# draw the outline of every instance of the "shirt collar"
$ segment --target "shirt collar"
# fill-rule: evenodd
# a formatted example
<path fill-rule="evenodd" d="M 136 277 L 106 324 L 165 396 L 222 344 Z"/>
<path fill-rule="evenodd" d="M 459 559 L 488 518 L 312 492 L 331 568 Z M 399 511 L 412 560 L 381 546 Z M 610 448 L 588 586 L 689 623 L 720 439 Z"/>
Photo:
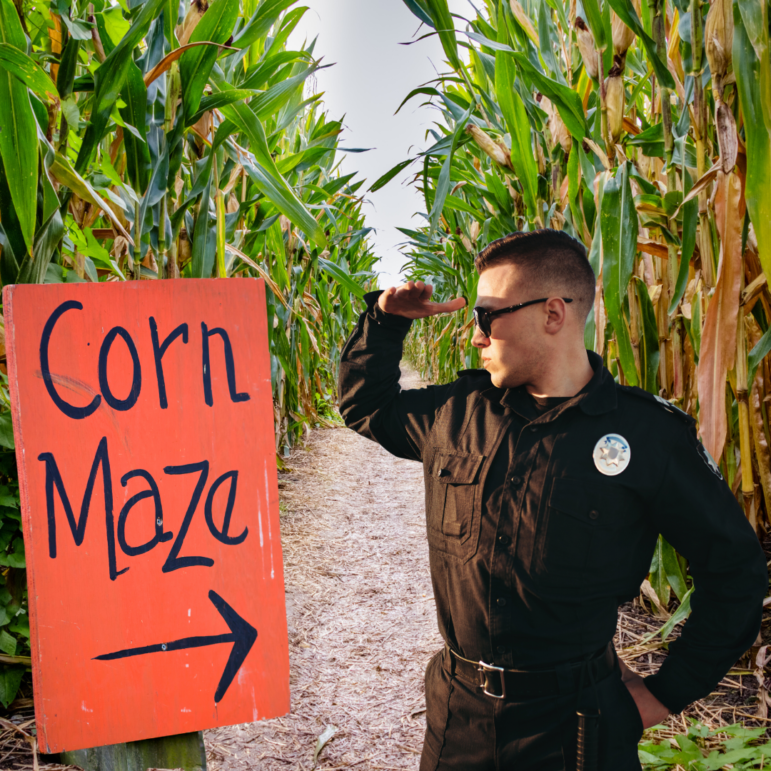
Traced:
<path fill-rule="evenodd" d="M 540 416 L 536 413 L 525 386 L 505 389 L 494 387 L 484 390 L 483 395 L 493 401 L 497 401 L 529 420 L 539 420 L 543 417 L 543 422 L 549 422 L 566 410 L 578 404 L 584 413 L 591 415 L 598 415 L 615 409 L 617 404 L 616 385 L 613 376 L 604 366 L 602 357 L 593 351 L 587 350 L 587 355 L 593 371 L 592 377 L 582 392 L 563 403 L 553 410 Z"/>

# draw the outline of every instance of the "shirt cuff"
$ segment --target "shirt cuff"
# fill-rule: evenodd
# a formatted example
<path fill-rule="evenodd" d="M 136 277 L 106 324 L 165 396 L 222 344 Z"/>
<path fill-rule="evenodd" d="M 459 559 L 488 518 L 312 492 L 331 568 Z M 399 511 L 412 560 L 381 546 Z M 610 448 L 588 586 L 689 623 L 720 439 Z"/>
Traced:
<path fill-rule="evenodd" d="M 392 329 L 401 331 L 405 333 L 410 329 L 413 320 L 400 315 L 388 313 L 382 310 L 378 303 L 378 299 L 384 290 L 375 290 L 364 294 L 364 300 L 367 306 L 367 314 L 368 318 L 375 322 L 380 326 L 387 329 Z"/>
<path fill-rule="evenodd" d="M 678 666 L 678 658 L 669 656 L 662 664 L 657 673 L 644 677 L 644 683 L 651 693 L 674 714 L 680 713 L 689 705 L 705 695 L 703 682 L 695 683 L 692 676 L 682 667 Z"/>

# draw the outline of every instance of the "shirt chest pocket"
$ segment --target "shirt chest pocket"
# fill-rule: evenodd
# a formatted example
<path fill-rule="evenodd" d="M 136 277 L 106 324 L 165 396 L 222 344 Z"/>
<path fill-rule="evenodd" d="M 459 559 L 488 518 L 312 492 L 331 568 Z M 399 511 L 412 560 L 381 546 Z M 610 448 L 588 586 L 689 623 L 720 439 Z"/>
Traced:
<path fill-rule="evenodd" d="M 621 563 L 627 556 L 628 546 L 642 513 L 637 497 L 617 486 L 589 484 L 582 480 L 570 478 L 556 478 L 553 482 L 546 512 L 545 530 L 540 540 L 540 572 L 545 577 L 563 578 L 581 575 L 587 576 L 594 571 L 604 571 Z"/>
<path fill-rule="evenodd" d="M 471 535 L 475 517 L 475 497 L 478 491 L 477 481 L 480 467 L 485 456 L 473 453 L 448 453 L 440 452 L 435 456 L 432 473 L 434 480 L 434 493 L 428 525 L 430 530 L 439 531 L 445 536 L 458 538 L 463 542 Z"/>
<path fill-rule="evenodd" d="M 601 512 L 591 507 L 583 485 L 579 480 L 567 478 L 556 478 L 553 483 L 548 503 L 546 529 L 541 545 L 541 561 L 544 572 L 551 574 L 557 574 L 581 571 L 587 567 L 593 541 Z"/>

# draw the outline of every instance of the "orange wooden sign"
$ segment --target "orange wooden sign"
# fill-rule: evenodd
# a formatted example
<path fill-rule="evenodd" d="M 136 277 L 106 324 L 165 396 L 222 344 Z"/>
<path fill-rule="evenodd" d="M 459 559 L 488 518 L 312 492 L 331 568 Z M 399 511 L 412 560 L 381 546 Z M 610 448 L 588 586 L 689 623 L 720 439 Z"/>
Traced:
<path fill-rule="evenodd" d="M 8 286 L 3 289 L 8 365 L 28 571 L 34 691 L 40 749 L 47 753 L 175 734 L 283 715 L 289 711 L 289 668 L 265 293 L 263 280 L 212 280 Z"/>

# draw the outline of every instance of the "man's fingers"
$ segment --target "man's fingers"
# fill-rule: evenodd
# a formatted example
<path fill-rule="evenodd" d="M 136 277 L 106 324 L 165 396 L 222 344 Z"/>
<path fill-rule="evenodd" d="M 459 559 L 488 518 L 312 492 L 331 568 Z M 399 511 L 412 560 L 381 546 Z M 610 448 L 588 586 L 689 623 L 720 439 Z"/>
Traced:
<path fill-rule="evenodd" d="M 415 281 L 411 280 L 402 285 L 388 288 L 383 292 L 381 307 L 412 318 L 418 318 L 457 311 L 466 305 L 465 299 L 461 297 L 445 302 L 435 303 L 430 301 L 433 291 L 433 286 L 422 281 Z"/>
<path fill-rule="evenodd" d="M 416 281 L 409 280 L 405 286 L 409 298 L 424 301 L 429 299 L 433 291 L 433 287 L 420 280 Z"/>
<path fill-rule="evenodd" d="M 446 302 L 437 303 L 433 303 L 433 309 L 435 313 L 443 313 L 456 311 L 466 306 L 466 300 L 462 296 Z"/>

